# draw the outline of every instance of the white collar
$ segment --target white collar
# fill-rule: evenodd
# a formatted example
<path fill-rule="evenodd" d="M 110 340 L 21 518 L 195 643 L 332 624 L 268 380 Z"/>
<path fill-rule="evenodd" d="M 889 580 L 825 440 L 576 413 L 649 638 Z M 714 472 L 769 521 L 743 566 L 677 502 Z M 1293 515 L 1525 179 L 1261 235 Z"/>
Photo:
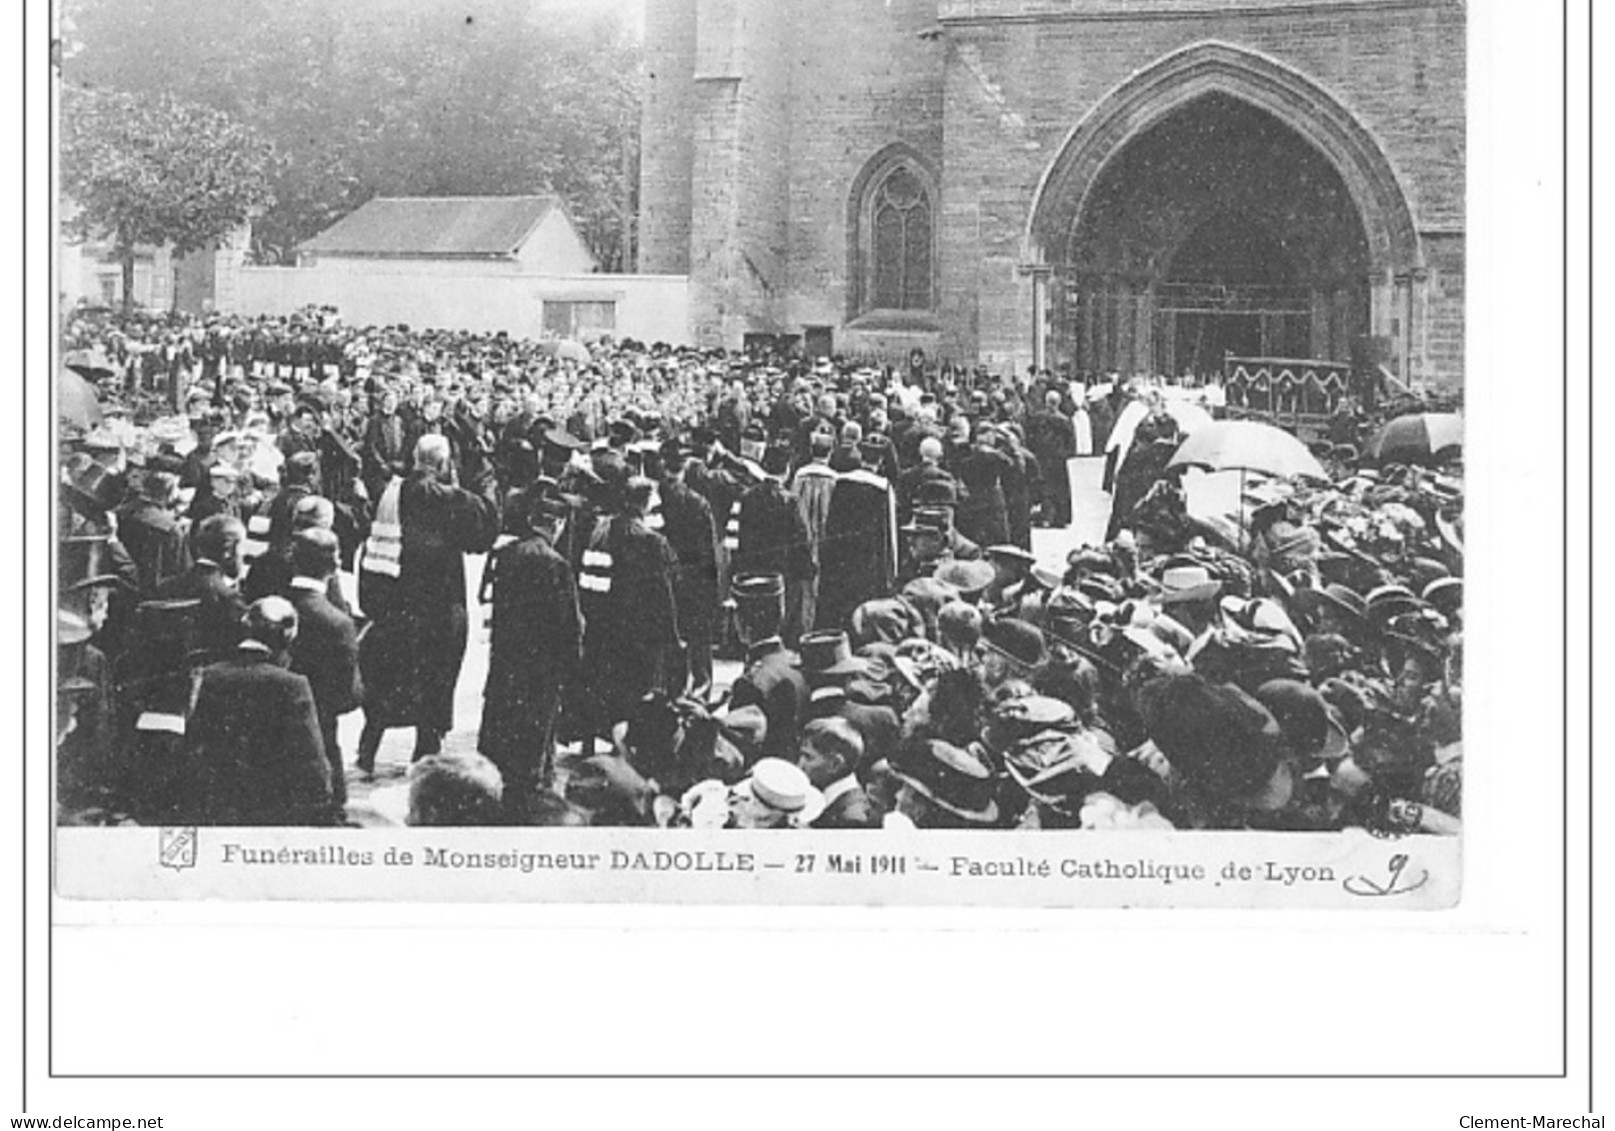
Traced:
<path fill-rule="evenodd" d="M 319 593 L 324 593 L 327 587 L 325 583 L 313 578 L 302 576 L 296 576 L 290 582 L 290 588 Z"/>
<path fill-rule="evenodd" d="M 834 802 L 840 797 L 854 791 L 859 788 L 859 783 L 855 775 L 849 774 L 844 777 L 827 785 L 822 792 L 823 798 L 826 806 Z"/>

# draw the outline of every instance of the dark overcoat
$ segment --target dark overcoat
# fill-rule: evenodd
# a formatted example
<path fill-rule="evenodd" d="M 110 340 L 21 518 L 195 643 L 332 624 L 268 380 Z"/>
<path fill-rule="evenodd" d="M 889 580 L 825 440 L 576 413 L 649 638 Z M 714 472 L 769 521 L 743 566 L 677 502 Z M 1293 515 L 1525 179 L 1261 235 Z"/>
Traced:
<path fill-rule="evenodd" d="M 584 668 L 597 730 L 626 719 L 648 693 L 667 689 L 671 673 L 680 667 L 679 650 L 682 643 L 672 582 L 679 561 L 665 537 L 649 529 L 637 515 L 619 515 L 600 522 L 590 543 L 590 554 L 602 554 L 609 563 L 594 575 L 609 578 L 608 588 L 582 591 L 586 622 Z"/>
<path fill-rule="evenodd" d="M 185 733 L 201 783 L 202 804 L 197 823 L 215 825 L 303 825 L 328 823 L 332 814 L 332 787 L 310 685 L 304 676 L 285 670 L 263 649 L 244 644 L 237 656 L 203 669 Z"/>
<path fill-rule="evenodd" d="M 554 720 L 562 692 L 578 670 L 582 629 L 576 580 L 570 565 L 544 537 L 534 536 L 506 545 L 493 558 L 492 623 L 488 670 L 478 748 L 506 773 L 521 760 L 536 761 Z"/>

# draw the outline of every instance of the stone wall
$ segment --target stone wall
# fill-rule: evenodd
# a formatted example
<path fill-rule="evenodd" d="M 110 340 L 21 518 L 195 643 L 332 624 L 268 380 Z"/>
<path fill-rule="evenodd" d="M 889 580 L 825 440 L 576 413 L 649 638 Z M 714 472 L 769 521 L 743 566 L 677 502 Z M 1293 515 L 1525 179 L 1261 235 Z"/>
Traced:
<path fill-rule="evenodd" d="M 647 12 L 648 83 L 642 191 L 642 263 L 647 270 L 691 271 L 693 335 L 704 343 L 738 346 L 745 331 L 796 332 L 811 324 L 835 327 L 838 343 L 857 344 L 848 275 L 854 256 L 851 187 L 870 159 L 895 142 L 910 146 L 941 176 L 937 205 L 940 353 L 1023 369 L 1031 357 L 1032 321 L 1028 231 L 1039 185 L 1078 123 L 1129 77 L 1192 45 L 1213 41 L 1265 57 L 1297 72 L 1344 109 L 1380 152 L 1406 204 L 1425 269 L 1415 276 L 1413 363 L 1417 374 L 1444 382 L 1462 380 L 1465 16 L 1455 0 L 838 0 L 655 0 Z M 1374 298 L 1375 333 L 1386 333 L 1395 303 L 1389 275 Z"/>

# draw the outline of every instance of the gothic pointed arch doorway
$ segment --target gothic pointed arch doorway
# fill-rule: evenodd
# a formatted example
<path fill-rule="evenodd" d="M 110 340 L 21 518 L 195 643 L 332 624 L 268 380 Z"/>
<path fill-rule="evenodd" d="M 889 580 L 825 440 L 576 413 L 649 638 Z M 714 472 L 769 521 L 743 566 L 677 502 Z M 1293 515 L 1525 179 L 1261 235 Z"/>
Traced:
<path fill-rule="evenodd" d="M 1073 130 L 1038 188 L 1028 230 L 1029 259 L 1043 267 L 1041 350 L 1046 361 L 1089 372 L 1166 373 L 1219 369 L 1224 352 L 1347 359 L 1365 340 L 1404 331 L 1393 363 L 1403 370 L 1412 353 L 1409 287 L 1419 274 L 1419 240 L 1395 175 L 1375 143 L 1344 108 L 1297 73 L 1254 53 L 1214 42 L 1185 49 L 1145 70 L 1102 100 Z"/>

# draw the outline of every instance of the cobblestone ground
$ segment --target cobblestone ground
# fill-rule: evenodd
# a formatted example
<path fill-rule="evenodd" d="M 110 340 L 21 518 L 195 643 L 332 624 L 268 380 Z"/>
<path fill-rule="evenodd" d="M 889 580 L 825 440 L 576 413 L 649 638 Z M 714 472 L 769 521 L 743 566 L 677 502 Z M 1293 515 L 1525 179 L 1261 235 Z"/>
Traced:
<path fill-rule="evenodd" d="M 373 819 L 402 824 L 407 807 L 407 776 L 415 732 L 405 729 L 388 731 L 379 750 L 374 781 L 365 781 L 351 769 L 362 724 L 362 712 L 355 712 L 342 719 L 339 736 L 348 765 L 349 812 L 365 823 Z M 1102 458 L 1076 459 L 1070 464 L 1073 486 L 1073 525 L 1060 529 L 1033 529 L 1033 548 L 1039 560 L 1056 566 L 1074 546 L 1101 543 L 1109 512 L 1110 498 L 1100 488 L 1103 464 Z M 456 693 L 455 728 L 443 743 L 446 752 L 475 751 L 488 658 L 486 612 L 474 599 L 483 569 L 482 556 L 467 559 L 471 629 L 467 652 Z M 715 663 L 715 680 L 719 690 L 725 690 L 741 671 L 738 662 L 719 660 Z M 352 600 L 351 577 L 342 578 Z M 563 764 L 568 753 L 577 752 L 575 746 L 560 753 Z"/>

